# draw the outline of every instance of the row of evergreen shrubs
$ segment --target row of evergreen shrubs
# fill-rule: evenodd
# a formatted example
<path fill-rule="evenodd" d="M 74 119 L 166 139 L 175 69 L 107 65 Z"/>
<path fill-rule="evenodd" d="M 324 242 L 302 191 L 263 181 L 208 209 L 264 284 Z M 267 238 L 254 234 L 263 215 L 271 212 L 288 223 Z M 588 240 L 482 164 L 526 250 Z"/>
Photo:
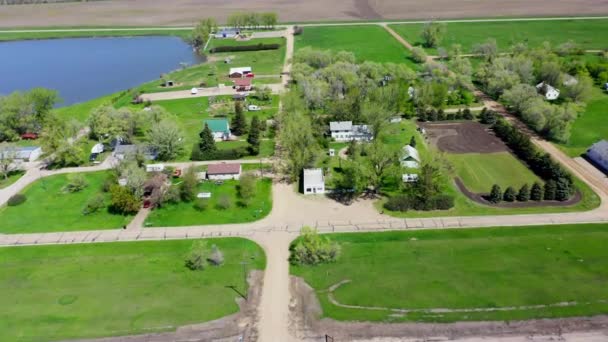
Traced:
<path fill-rule="evenodd" d="M 451 209 L 454 205 L 454 198 L 447 195 L 439 195 L 423 200 L 418 197 L 407 194 L 403 194 L 401 195 L 393 196 L 385 203 L 384 208 L 393 211 L 398 211 L 405 212 L 409 210 L 425 211 L 436 210 L 446 210 Z"/>
<path fill-rule="evenodd" d="M 266 44 L 261 43 L 257 44 L 250 45 L 228 46 L 221 46 L 215 47 L 209 50 L 210 53 L 233 52 L 253 51 L 272 50 L 276 50 L 280 48 L 280 44 Z"/>
<path fill-rule="evenodd" d="M 570 196 L 570 188 L 566 182 L 562 180 L 561 182 L 556 182 L 550 179 L 543 187 L 539 182 L 534 183 L 531 188 L 528 184 L 523 185 L 517 192 L 513 187 L 508 187 L 503 193 L 499 185 L 495 184 L 492 188 L 488 200 L 493 203 L 500 203 L 501 201 L 512 202 L 517 201 L 521 202 L 536 201 L 551 201 L 555 200 L 562 201 L 568 200 Z"/>
<path fill-rule="evenodd" d="M 432 109 L 428 111 L 420 110 L 417 113 L 418 120 L 422 122 L 432 121 L 442 121 L 465 120 L 471 120 L 475 119 L 475 116 L 468 107 L 463 110 L 461 109 L 454 113 L 445 113 L 444 109 L 435 110 L 437 109 Z"/>

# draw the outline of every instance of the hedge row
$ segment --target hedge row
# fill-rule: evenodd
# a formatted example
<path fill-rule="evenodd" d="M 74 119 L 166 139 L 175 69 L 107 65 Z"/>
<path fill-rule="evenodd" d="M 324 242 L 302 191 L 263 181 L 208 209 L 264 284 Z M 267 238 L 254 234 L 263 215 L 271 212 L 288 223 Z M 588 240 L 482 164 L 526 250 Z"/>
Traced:
<path fill-rule="evenodd" d="M 254 51 L 271 50 L 275 50 L 280 48 L 280 44 L 266 44 L 261 43 L 253 45 L 229 46 L 221 46 L 215 47 L 209 50 L 210 53 L 231 52 Z"/>

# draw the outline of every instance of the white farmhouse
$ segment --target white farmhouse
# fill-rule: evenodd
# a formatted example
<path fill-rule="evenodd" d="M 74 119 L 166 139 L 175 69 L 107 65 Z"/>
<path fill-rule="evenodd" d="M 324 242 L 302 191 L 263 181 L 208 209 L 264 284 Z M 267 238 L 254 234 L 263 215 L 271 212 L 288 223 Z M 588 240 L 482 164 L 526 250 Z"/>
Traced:
<path fill-rule="evenodd" d="M 540 82 L 536 87 L 538 92 L 542 95 L 548 100 L 550 101 L 555 100 L 560 97 L 560 90 L 544 82 Z"/>
<path fill-rule="evenodd" d="M 419 152 L 415 148 L 410 145 L 407 145 L 403 147 L 403 154 L 401 160 L 401 166 L 408 168 L 419 168 L 419 165 L 421 161 L 419 154 Z"/>
<path fill-rule="evenodd" d="M 228 180 L 232 179 L 237 180 L 240 178 L 242 172 L 242 168 L 240 164 L 220 163 L 222 164 L 212 164 L 208 166 L 207 175 L 208 180 Z"/>
<path fill-rule="evenodd" d="M 316 169 L 304 169 L 303 174 L 303 192 L 305 195 L 316 194 L 325 194 L 325 186 L 324 177 L 322 169 L 318 168 Z"/>
<path fill-rule="evenodd" d="M 351 121 L 341 121 L 339 122 L 330 122 L 330 128 L 331 136 L 335 141 L 342 142 L 355 140 L 356 141 L 370 141 L 373 139 L 373 135 L 368 125 L 353 125 Z"/>

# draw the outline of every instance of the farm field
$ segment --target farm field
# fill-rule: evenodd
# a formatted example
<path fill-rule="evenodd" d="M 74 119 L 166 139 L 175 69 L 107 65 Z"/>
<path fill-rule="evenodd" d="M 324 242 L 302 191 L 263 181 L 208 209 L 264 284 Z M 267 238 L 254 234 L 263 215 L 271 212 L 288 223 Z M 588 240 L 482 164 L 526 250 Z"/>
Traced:
<path fill-rule="evenodd" d="M 82 212 L 88 200 L 101 192 L 106 198 L 106 205 L 109 204 L 109 194 L 102 193 L 102 185 L 106 177 L 106 172 L 82 173 L 89 186 L 76 193 L 69 193 L 62 190 L 68 182 L 68 175 L 63 174 L 42 178 L 25 188 L 22 192 L 27 198 L 25 202 L 17 206 L 12 207 L 6 206 L 0 208 L 0 233 L 26 233 L 64 231 L 92 230 L 119 228 L 129 223 L 132 216 L 112 215 L 104 208 L 93 214 L 85 215 Z"/>
<path fill-rule="evenodd" d="M 454 165 L 456 174 L 470 191 L 477 193 L 489 193 L 494 184 L 498 184 L 503 190 L 512 185 L 517 190 L 525 184 L 531 185 L 535 182 L 543 182 L 539 178 L 520 161 L 508 152 L 497 152 L 499 153 L 477 154 L 468 153 L 466 154 L 446 154 L 447 159 Z"/>
<path fill-rule="evenodd" d="M 475 44 L 483 42 L 490 38 L 496 39 L 499 51 L 506 51 L 512 44 L 523 42 L 532 47 L 537 47 L 546 41 L 555 46 L 572 40 L 584 49 L 602 49 L 608 46 L 608 37 L 596 33 L 608 30 L 608 19 L 599 19 L 597 20 L 540 21 L 492 22 L 448 23 L 446 27 L 446 34 L 439 46 L 448 48 L 453 44 L 461 44 L 463 53 L 470 53 L 472 48 Z M 424 24 L 395 24 L 390 26 L 406 40 L 415 45 L 421 45 L 420 34 Z M 428 49 L 430 53 L 436 53 L 436 49 Z M 554 29 L 559 26 L 558 30 Z"/>
<path fill-rule="evenodd" d="M 237 189 L 238 181 L 224 181 L 222 185 L 217 185 L 212 181 L 207 181 L 199 184 L 198 192 L 209 192 L 213 195 L 208 201 L 207 208 L 201 211 L 194 208 L 194 203 L 181 203 L 162 207 L 151 212 L 144 225 L 147 227 L 162 227 L 185 226 L 216 224 L 243 223 L 256 221 L 268 215 L 272 208 L 272 193 L 271 195 L 272 181 L 269 179 L 259 179 L 257 182 L 257 189 L 250 205 L 246 207 L 241 204 L 238 196 Z M 230 204 L 229 208 L 221 209 L 218 205 L 218 201 L 224 196 L 228 198 Z"/>
<path fill-rule="evenodd" d="M 405 63 L 411 66 L 415 66 L 408 57 L 410 53 L 383 28 L 375 25 L 370 26 L 357 26 L 335 27 L 328 26 L 314 27 L 305 27 L 302 35 L 296 37 L 295 45 L 297 50 L 307 46 L 318 49 L 329 50 L 336 52 L 341 51 L 349 51 L 354 53 L 358 64 L 365 61 L 378 62 L 382 62 Z"/>
<path fill-rule="evenodd" d="M 248 240 L 236 238 L 207 239 L 208 246 L 217 245 L 224 255 L 225 263 L 219 267 L 209 267 L 202 271 L 191 271 L 184 266 L 184 260 L 195 240 L 156 241 L 51 246 L 9 247 L 0 249 L 0 291 L 11 294 L 0 297 L 0 305 L 4 308 L 0 314 L 0 341 L 14 341 L 61 340 L 137 334 L 173 330 L 182 325 L 214 320 L 239 311 L 235 299 L 238 295 L 226 286 L 233 285 L 240 291 L 244 291 L 243 268 L 239 263 L 245 258 L 249 259 L 249 270 L 265 268 L 265 254 L 259 246 Z"/>
<path fill-rule="evenodd" d="M 578 117 L 572 126 L 571 135 L 569 143 L 557 145 L 571 157 L 577 157 L 585 153 L 588 148 L 593 144 L 603 139 L 608 139 L 608 126 L 606 123 L 606 111 L 608 108 L 608 94 L 600 89 L 595 88 L 593 92 L 593 96 L 587 104 L 585 112 Z"/>
<path fill-rule="evenodd" d="M 314 288 L 323 307 L 323 316 L 339 320 L 382 321 L 418 321 L 447 322 L 469 320 L 503 320 L 596 315 L 608 312 L 608 304 L 602 302 L 608 295 L 608 274 L 603 262 L 608 255 L 604 247 L 608 238 L 607 225 L 575 225 L 563 226 L 524 227 L 433 231 L 339 234 L 329 236 L 341 244 L 342 253 L 338 262 L 311 267 L 291 266 L 291 274 L 301 277 Z M 351 280 L 334 291 L 334 297 L 340 304 L 398 309 L 459 309 L 519 307 L 533 305 L 549 305 L 564 302 L 573 302 L 571 307 L 548 307 L 480 312 L 413 312 L 397 316 L 390 310 L 367 310 L 338 307 L 328 300 L 328 288 L 344 280 Z"/>

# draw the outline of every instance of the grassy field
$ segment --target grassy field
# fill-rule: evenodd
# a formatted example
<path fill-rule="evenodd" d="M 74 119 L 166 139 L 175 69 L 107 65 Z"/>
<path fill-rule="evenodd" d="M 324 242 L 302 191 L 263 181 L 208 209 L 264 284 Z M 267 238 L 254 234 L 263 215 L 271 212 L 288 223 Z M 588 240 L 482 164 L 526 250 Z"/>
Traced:
<path fill-rule="evenodd" d="M 446 154 L 447 158 L 454 165 L 456 174 L 470 191 L 477 193 L 489 193 L 494 184 L 498 184 L 503 190 L 512 185 L 517 190 L 525 184 L 532 184 L 537 181 L 542 182 L 537 176 L 515 157 L 507 152 L 499 152 L 501 153 L 477 154 Z"/>
<path fill-rule="evenodd" d="M 464 53 L 469 53 L 474 44 L 483 42 L 490 38 L 496 39 L 500 51 L 506 51 L 513 43 L 525 42 L 531 47 L 536 47 L 546 41 L 555 46 L 572 40 L 585 49 L 602 49 L 608 46 L 608 37 L 597 32 L 605 32 L 608 28 L 608 20 L 600 20 L 538 21 L 493 22 L 459 23 L 448 23 L 445 37 L 439 46 L 449 47 L 453 44 L 461 44 Z M 409 42 L 416 45 L 421 44 L 420 34 L 424 24 L 405 24 L 399 25 L 395 24 L 390 26 Z M 435 53 L 437 49 L 429 49 L 430 53 Z"/>
<path fill-rule="evenodd" d="M 388 62 L 413 64 L 409 58 L 409 52 L 400 44 L 382 27 L 373 25 L 374 26 L 320 27 L 305 27 L 302 35 L 296 37 L 296 50 L 308 46 L 319 49 L 331 50 L 335 52 L 342 51 L 349 51 L 354 53 L 358 62 L 370 61 L 375 62 Z"/>
<path fill-rule="evenodd" d="M 7 187 L 11 185 L 21 178 L 25 172 L 20 170 L 18 170 L 10 173 L 6 179 L 5 178 L 0 176 L 0 189 L 6 188 Z"/>
<path fill-rule="evenodd" d="M 14 207 L 3 206 L 0 210 L 0 233 L 25 233 L 63 231 L 92 230 L 120 228 L 131 220 L 130 216 L 113 215 L 103 209 L 96 213 L 88 215 L 83 215 L 82 211 L 89 199 L 101 192 L 102 184 L 106 176 L 106 172 L 95 172 L 93 173 L 82 173 L 89 185 L 83 190 L 76 193 L 68 193 L 61 190 L 68 182 L 67 175 L 63 174 L 42 178 L 28 186 L 22 193 L 26 195 L 27 199 L 25 203 Z"/>
<path fill-rule="evenodd" d="M 608 126 L 606 123 L 606 111 L 608 108 L 608 94 L 600 89 L 595 88 L 593 92 L 593 97 L 587 104 L 585 112 L 578 117 L 572 126 L 571 135 L 569 143 L 557 145 L 561 148 L 571 157 L 576 157 L 584 154 L 591 145 L 603 139 L 608 139 Z"/>
<path fill-rule="evenodd" d="M 576 226 L 558 226 L 504 228 L 403 232 L 340 234 L 330 237 L 341 244 L 342 254 L 338 262 L 314 267 L 291 267 L 291 273 L 304 278 L 316 291 L 323 307 L 324 316 L 340 320 L 358 320 L 381 321 L 404 320 L 420 321 L 509 320 L 551 317 L 582 316 L 608 313 L 608 304 L 597 302 L 608 297 L 608 269 L 604 266 L 608 251 L 605 246 L 608 241 L 608 225 L 580 225 Z M 489 308 L 551 304 L 575 300 L 581 304 L 570 307 L 471 313 L 414 313 L 401 316 L 389 316 L 394 312 L 340 308 L 327 300 L 327 288 L 345 279 L 352 281 L 338 288 L 334 294 L 338 302 L 351 305 L 409 309 L 447 308 L 452 309 Z"/>
<path fill-rule="evenodd" d="M 241 205 L 237 191 L 238 181 L 225 181 L 220 186 L 211 181 L 204 182 L 199 185 L 199 192 L 212 192 L 212 196 L 208 201 L 208 206 L 204 211 L 199 211 L 194 208 L 193 203 L 182 203 L 171 205 L 152 211 L 144 226 L 161 227 L 216 224 L 241 223 L 256 221 L 266 216 L 272 208 L 272 197 L 271 193 L 272 181 L 269 179 L 263 179 L 257 181 L 257 190 L 254 197 L 251 201 L 250 206 L 246 207 Z M 231 205 L 228 209 L 220 209 L 217 205 L 219 199 L 223 196 L 229 196 Z"/>
<path fill-rule="evenodd" d="M 0 32 L 0 41 L 22 40 L 43 39 L 76 38 L 103 37 L 114 37 L 137 36 L 165 36 L 167 35 L 188 38 L 192 31 L 191 29 L 177 30 L 168 30 L 164 29 L 152 30 L 140 30 L 132 29 L 116 31 L 110 30 L 105 31 L 97 30 L 93 31 L 91 27 L 87 28 L 79 27 L 77 29 L 83 31 L 57 32 L 18 32 L 19 30 L 13 30 L 16 32 Z M 49 28 L 52 29 L 68 29 L 64 27 L 59 28 Z M 37 31 L 42 28 L 36 28 Z M 22 31 L 28 29 L 21 29 Z"/>
<path fill-rule="evenodd" d="M 177 326 L 213 320 L 237 312 L 238 307 L 234 299 L 239 296 L 226 286 L 233 285 L 240 291 L 244 291 L 242 260 L 249 259 L 248 269 L 264 269 L 265 257 L 263 250 L 257 245 L 249 240 L 233 238 L 207 240 L 209 246 L 216 244 L 224 254 L 225 264 L 220 267 L 210 267 L 202 271 L 190 271 L 184 265 L 184 260 L 194 240 L 184 240 L 153 242 L 128 242 L 56 246 L 8 247 L 0 249 L 0 291 L 8 295 L 0 296 L 0 304 L 3 309 L 0 315 L 0 341 L 29 341 L 56 340 L 137 334 L 175 330 Z"/>

